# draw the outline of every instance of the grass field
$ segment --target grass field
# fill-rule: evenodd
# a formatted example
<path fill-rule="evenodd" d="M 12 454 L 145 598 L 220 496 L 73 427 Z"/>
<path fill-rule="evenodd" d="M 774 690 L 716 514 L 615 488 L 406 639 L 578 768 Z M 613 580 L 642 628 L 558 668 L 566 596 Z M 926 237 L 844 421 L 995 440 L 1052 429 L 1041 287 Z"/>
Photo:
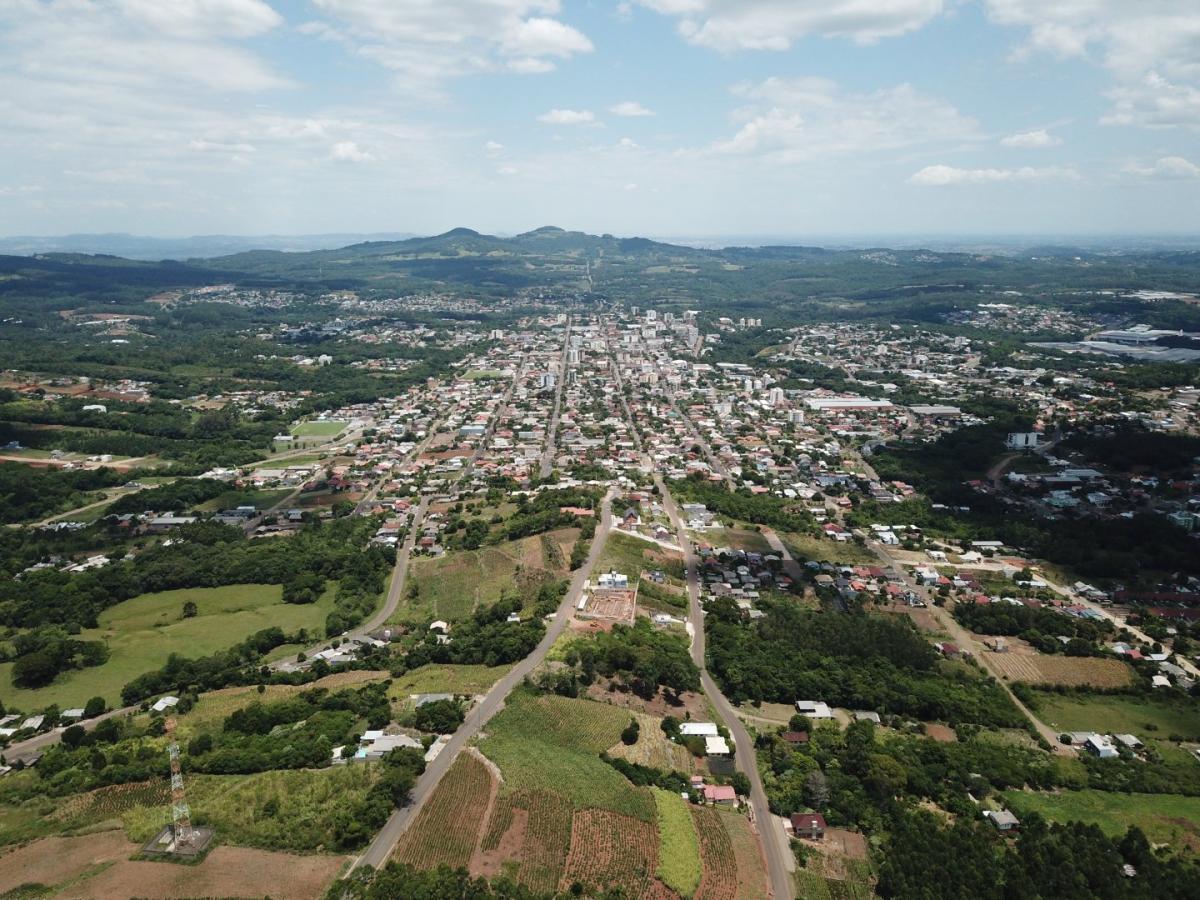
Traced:
<path fill-rule="evenodd" d="M 333 421 L 306 421 L 298 424 L 291 429 L 291 434 L 297 437 L 323 437 L 334 438 L 346 428 L 345 422 Z"/>
<path fill-rule="evenodd" d="M 793 556 L 799 561 L 814 560 L 819 562 L 826 561 L 836 564 L 853 565 L 879 565 L 879 559 L 869 549 L 862 547 L 851 541 L 843 543 L 806 534 L 790 533 L 782 533 L 780 538 Z"/>
<path fill-rule="evenodd" d="M 725 547 L 734 550 L 767 554 L 772 552 L 770 546 L 761 533 L 749 528 L 725 528 L 721 529 L 712 529 L 704 531 L 700 539 L 718 548 Z"/>
<path fill-rule="evenodd" d="M 1074 731 L 1093 730 L 1103 732 L 1132 733 L 1143 738 L 1179 735 L 1188 740 L 1200 740 L 1200 708 L 1193 704 L 1173 704 L 1131 696 L 1081 695 L 1062 695 L 1042 691 L 1035 694 L 1037 698 L 1035 711 L 1046 724 L 1058 731 Z"/>
<path fill-rule="evenodd" d="M 416 558 L 410 565 L 408 585 L 405 597 L 391 620 L 395 622 L 422 622 L 436 618 L 453 622 L 467 618 L 475 609 L 499 601 L 502 592 L 518 591 L 521 575 L 532 576 L 549 568 L 540 538 L 535 536 L 476 550 L 453 552 L 439 558 Z M 408 596 L 415 589 L 416 597 Z"/>
<path fill-rule="evenodd" d="M 698 839 L 687 802 L 676 794 L 655 788 L 653 794 L 658 814 L 659 850 L 657 874 L 662 881 L 685 897 L 691 897 L 699 885 L 702 871 Z"/>
<path fill-rule="evenodd" d="M 482 380 L 495 380 L 503 377 L 503 372 L 496 369 L 473 369 L 467 371 L 463 376 L 464 379 L 469 381 Z"/>
<path fill-rule="evenodd" d="M 1175 795 L 1114 793 L 1095 790 L 1064 791 L 1055 794 L 1015 790 L 1003 791 L 1006 804 L 1019 816 L 1035 812 L 1055 822 L 1079 821 L 1095 825 L 1111 836 L 1120 836 L 1131 825 L 1138 825 L 1152 843 L 1168 843 L 1178 849 L 1200 850 L 1200 798 Z"/>
<path fill-rule="evenodd" d="M 535 696 L 518 691 L 510 697 L 505 708 L 488 726 L 488 736 L 479 747 L 502 771 L 505 791 L 528 790 L 551 790 L 564 796 L 576 809 L 603 808 L 648 822 L 654 822 L 655 805 L 647 790 L 632 787 L 625 778 L 599 759 L 598 754 L 618 742 L 621 730 L 630 722 L 626 711 L 600 703 L 551 695 Z"/>
<path fill-rule="evenodd" d="M 252 505 L 261 510 L 268 509 L 292 492 L 289 488 L 269 490 L 230 490 L 196 507 L 199 511 L 208 512 L 231 509 L 244 505 L 248 506 Z"/>
<path fill-rule="evenodd" d="M 394 700 L 406 700 L 412 694 L 430 693 L 483 694 L 511 668 L 507 665 L 492 667 L 477 665 L 452 665 L 430 664 L 410 671 L 394 679 L 388 693 Z"/>
<path fill-rule="evenodd" d="M 0 696 L 6 704 L 35 710 L 56 702 L 62 708 L 81 706 L 92 696 L 102 696 L 112 705 L 119 705 L 121 688 L 139 675 L 163 665 L 171 653 L 197 658 L 229 647 L 256 631 L 276 625 L 289 632 L 303 627 L 315 634 L 323 633 L 325 618 L 332 608 L 333 590 L 328 590 L 318 603 L 307 605 L 282 604 L 280 586 L 248 584 L 211 588 L 178 590 L 138 596 L 108 609 L 99 616 L 100 628 L 83 630 L 80 639 L 106 641 L 111 651 L 110 659 L 101 666 L 65 673 L 43 689 L 16 689 L 11 682 L 12 663 L 0 664 Z M 188 619 L 180 618 L 184 602 L 196 602 L 199 615 Z"/>

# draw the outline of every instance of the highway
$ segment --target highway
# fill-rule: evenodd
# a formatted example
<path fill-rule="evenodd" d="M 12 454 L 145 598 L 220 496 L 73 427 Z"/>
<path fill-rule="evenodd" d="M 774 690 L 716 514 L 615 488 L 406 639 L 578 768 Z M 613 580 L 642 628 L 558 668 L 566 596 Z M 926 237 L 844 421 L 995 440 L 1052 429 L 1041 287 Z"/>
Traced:
<path fill-rule="evenodd" d="M 611 490 L 604 498 L 600 512 L 601 520 L 585 563 L 574 575 L 568 589 L 543 638 L 531 654 L 518 663 L 490 689 L 484 697 L 468 714 L 463 724 L 417 780 L 408 804 L 395 810 L 363 854 L 353 864 L 351 871 L 364 866 L 381 867 L 389 858 L 397 843 L 458 755 L 504 705 L 505 700 L 512 690 L 537 668 L 572 618 L 575 605 L 582 594 L 584 585 L 601 554 L 611 526 L 611 502 L 614 494 Z"/>
<path fill-rule="evenodd" d="M 571 321 L 568 317 L 564 340 L 558 367 L 555 397 L 551 419 L 546 432 L 545 448 L 541 457 L 539 473 L 542 479 L 548 478 L 552 470 L 557 444 L 557 433 L 560 416 L 561 403 L 567 371 L 567 356 L 571 332 Z"/>

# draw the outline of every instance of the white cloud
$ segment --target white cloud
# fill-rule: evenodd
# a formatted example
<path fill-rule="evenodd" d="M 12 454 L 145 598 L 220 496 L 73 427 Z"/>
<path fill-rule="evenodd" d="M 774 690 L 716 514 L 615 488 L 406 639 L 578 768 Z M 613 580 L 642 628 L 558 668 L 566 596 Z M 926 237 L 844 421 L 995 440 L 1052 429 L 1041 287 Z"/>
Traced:
<path fill-rule="evenodd" d="M 638 102 L 631 100 L 618 102 L 609 108 L 609 112 L 615 115 L 625 117 L 646 117 L 655 115 L 655 113 Z"/>
<path fill-rule="evenodd" d="M 959 168 L 946 165 L 930 165 L 915 173 L 908 179 L 909 183 L 920 186 L 935 187 L 1012 182 L 1051 181 L 1075 181 L 1080 178 L 1074 169 L 1061 167 L 1046 167 L 1042 168 L 1026 167 L 1005 169 L 991 168 L 977 168 L 973 169 Z"/>
<path fill-rule="evenodd" d="M 1122 171 L 1126 174 L 1149 179 L 1177 180 L 1182 179 L 1200 179 L 1200 166 L 1180 156 L 1168 156 L 1160 158 L 1148 165 L 1136 164 L 1130 164 L 1124 167 Z"/>
<path fill-rule="evenodd" d="M 1027 149 L 1034 149 L 1051 147 L 1061 145 L 1062 141 L 1059 137 L 1052 135 L 1045 129 L 1032 130 L 1007 136 L 1001 139 L 1000 143 L 1004 146 L 1009 147 Z"/>
<path fill-rule="evenodd" d="M 1118 84 L 1110 94 L 1116 106 L 1102 121 L 1112 124 L 1173 127 L 1182 125 L 1200 127 L 1200 10 L 1189 0 L 994 0 L 987 0 L 988 15 L 996 23 L 1027 28 L 1028 41 L 1017 50 L 1017 59 L 1040 51 L 1062 58 L 1090 58 L 1110 69 Z"/>
<path fill-rule="evenodd" d="M 741 125 L 732 137 L 712 143 L 707 152 L 720 155 L 760 155 L 779 163 L 792 163 L 821 157 L 889 151 L 929 144 L 953 145 L 982 139 L 976 122 L 945 101 L 924 95 L 906 84 L 865 94 L 849 93 L 830 80 L 819 78 L 770 78 L 762 82 L 736 85 L 734 94 L 750 102 L 736 112 L 733 120 Z"/>
<path fill-rule="evenodd" d="M 369 162 L 374 159 L 373 155 L 361 149 L 355 141 L 342 141 L 334 144 L 329 155 L 335 162 L 356 163 L 354 164 Z"/>
<path fill-rule="evenodd" d="M 637 0 L 642 6 L 679 19 L 678 30 L 688 42 L 724 52 L 743 50 L 788 50 L 797 39 L 810 35 L 846 38 L 861 44 L 868 44 L 916 30 L 941 13 L 945 5 L 943 0 L 822 0 L 815 2 L 800 0 Z"/>
<path fill-rule="evenodd" d="M 170 35 L 187 38 L 206 37 L 226 37 L 243 38 L 262 34 L 280 25 L 284 21 L 271 6 L 262 0 L 169 0 L 117 0 L 116 4 L 129 19 Z"/>
<path fill-rule="evenodd" d="M 1115 125 L 1137 125 L 1153 128 L 1187 127 L 1200 130 L 1200 88 L 1170 82 L 1155 72 L 1151 72 L 1136 82 L 1119 86 L 1108 92 L 1108 96 L 1114 103 L 1113 109 L 1101 119 L 1102 124 Z"/>
<path fill-rule="evenodd" d="M 505 149 L 503 144 L 500 143 L 493 140 L 488 140 L 484 145 L 484 153 L 490 157 L 495 157 L 501 155 Z"/>
<path fill-rule="evenodd" d="M 562 10 L 559 0 L 406 0 L 312 0 L 317 8 L 328 15 L 329 21 L 304 25 L 306 31 L 345 43 L 361 55 L 397 73 L 396 89 L 412 94 L 427 94 L 448 77 L 501 70 L 534 75 L 554 70 L 556 61 L 594 50 L 586 34 L 554 17 Z"/>
<path fill-rule="evenodd" d="M 546 124 L 561 125 L 582 125 L 591 124 L 596 120 L 592 111 L 554 108 L 538 116 L 538 121 Z"/>

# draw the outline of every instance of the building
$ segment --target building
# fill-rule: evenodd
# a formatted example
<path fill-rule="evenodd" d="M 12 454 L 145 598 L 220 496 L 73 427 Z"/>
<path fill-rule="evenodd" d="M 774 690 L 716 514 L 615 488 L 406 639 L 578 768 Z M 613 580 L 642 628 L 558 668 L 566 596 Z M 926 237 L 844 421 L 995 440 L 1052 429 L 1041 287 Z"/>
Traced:
<path fill-rule="evenodd" d="M 1107 737 L 1097 734 L 1092 734 L 1085 740 L 1084 744 L 1085 748 L 1099 758 L 1103 759 L 1108 758 L 1114 758 L 1118 756 L 1117 748 L 1111 743 Z"/>
<path fill-rule="evenodd" d="M 832 710 L 825 702 L 821 701 L 797 700 L 795 704 L 798 713 L 811 719 L 833 719 L 834 717 Z"/>
<path fill-rule="evenodd" d="M 735 805 L 737 798 L 735 789 L 731 786 L 725 785 L 714 785 L 704 784 L 702 790 L 702 794 L 706 802 L 722 805 Z"/>
<path fill-rule="evenodd" d="M 1030 450 L 1035 449 L 1039 445 L 1042 435 L 1036 432 L 1014 432 L 1008 434 L 1005 443 L 1007 448 L 1015 450 Z"/>
<path fill-rule="evenodd" d="M 827 825 L 821 813 L 795 813 L 790 818 L 793 835 L 798 838 L 806 838 L 814 841 L 823 839 Z"/>
<path fill-rule="evenodd" d="M 991 810 L 985 810 L 983 814 L 993 825 L 999 832 L 1008 832 L 1018 829 L 1020 825 L 1019 819 L 1010 811 L 1005 809 L 995 811 Z"/>

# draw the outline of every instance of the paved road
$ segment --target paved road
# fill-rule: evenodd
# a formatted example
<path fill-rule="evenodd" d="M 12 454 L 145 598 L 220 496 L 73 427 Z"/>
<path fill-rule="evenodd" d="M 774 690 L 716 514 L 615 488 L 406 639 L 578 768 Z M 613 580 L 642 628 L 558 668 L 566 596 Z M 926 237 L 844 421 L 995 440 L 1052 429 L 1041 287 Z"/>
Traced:
<path fill-rule="evenodd" d="M 569 346 L 571 331 L 571 321 L 568 317 L 565 335 L 558 368 L 555 398 L 551 419 L 547 430 L 545 448 L 541 458 L 539 473 L 542 479 L 548 478 L 551 473 L 557 445 L 557 431 L 560 417 L 561 403 L 567 371 L 567 354 Z"/>
<path fill-rule="evenodd" d="M 586 562 L 576 573 L 566 594 L 544 636 L 532 653 L 516 665 L 492 687 L 482 700 L 471 710 L 463 724 L 418 779 L 407 806 L 396 809 L 364 853 L 355 862 L 351 870 L 367 865 L 378 868 L 385 864 L 397 843 L 458 755 L 496 713 L 501 710 L 509 693 L 540 664 L 569 622 L 584 585 L 601 554 L 610 529 L 612 492 L 603 499 L 601 519 Z"/>
<path fill-rule="evenodd" d="M 699 565 L 676 504 L 661 476 L 655 475 L 655 482 L 660 491 L 664 508 L 676 531 L 680 546 L 683 550 L 690 604 L 689 620 L 692 627 L 691 657 L 700 670 L 702 687 L 732 736 L 735 744 L 735 758 L 738 769 L 746 774 L 751 784 L 750 803 L 766 855 L 769 879 L 775 900 L 789 900 L 793 895 L 792 873 L 795 863 L 787 839 L 771 813 L 758 769 L 753 740 L 732 706 L 706 670 L 704 616 L 700 601 Z"/>

